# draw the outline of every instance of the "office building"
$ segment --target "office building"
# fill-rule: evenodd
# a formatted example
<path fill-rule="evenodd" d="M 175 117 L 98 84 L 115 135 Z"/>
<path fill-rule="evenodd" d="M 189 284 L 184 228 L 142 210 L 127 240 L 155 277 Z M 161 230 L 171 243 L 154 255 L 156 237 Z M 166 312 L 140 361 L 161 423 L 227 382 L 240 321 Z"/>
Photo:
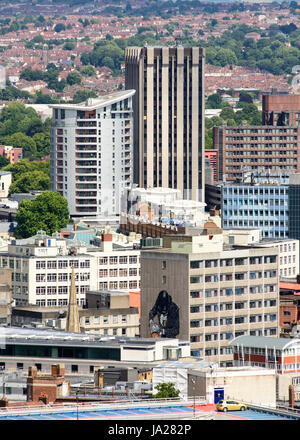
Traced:
<path fill-rule="evenodd" d="M 239 335 L 278 336 L 279 320 L 278 249 L 272 247 L 224 245 L 222 231 L 214 225 L 208 225 L 200 235 L 176 235 L 163 237 L 164 247 L 160 249 L 141 249 L 141 337 L 162 335 L 166 337 L 177 337 L 190 340 L 192 355 L 211 362 L 217 362 L 222 366 L 232 366 L 232 355 L 228 342 Z"/>
<path fill-rule="evenodd" d="M 233 352 L 234 365 L 239 366 L 243 365 L 250 366 L 257 366 L 274 369 L 281 374 L 300 373 L 300 358 L 298 338 L 288 338 L 247 336 L 243 335 L 236 338 L 230 342 Z M 300 383 L 300 377 L 297 377 L 297 383 Z"/>
<path fill-rule="evenodd" d="M 180 190 L 176 189 L 156 187 L 158 188 L 132 188 L 127 191 L 127 202 L 126 213 L 138 216 L 141 221 L 150 221 L 165 224 L 187 226 L 196 226 L 203 225 L 205 218 L 204 212 L 206 203 L 193 200 L 187 200 L 182 198 Z"/>
<path fill-rule="evenodd" d="M 84 307 L 78 306 L 78 311 L 80 332 L 87 333 L 96 333 L 100 335 L 111 336 L 123 336 L 134 337 L 139 335 L 139 313 L 137 307 L 130 307 L 130 296 L 128 292 L 102 291 L 89 292 L 86 293 L 86 301 Z M 12 317 L 11 322 L 12 326 L 20 327 L 43 328 L 52 328 L 58 330 L 67 330 L 66 326 L 67 310 L 66 306 L 47 307 L 31 306 L 23 307 L 14 307 L 12 311 Z"/>
<path fill-rule="evenodd" d="M 85 305 L 86 291 L 93 290 L 116 290 L 138 292 L 140 277 L 139 268 L 140 264 L 139 259 L 140 249 L 113 247 L 111 234 L 102 234 L 101 247 L 62 238 L 59 233 L 55 233 L 51 236 L 46 235 L 43 231 L 39 231 L 36 235 L 30 238 L 21 240 L 13 240 L 6 250 L 0 253 L 0 268 L 10 268 L 12 272 L 12 295 L 16 302 L 16 306 L 38 305 L 43 306 L 63 306 L 68 305 L 72 270 L 74 266 L 77 301 L 79 305 Z"/>
<path fill-rule="evenodd" d="M 219 173 L 218 180 L 229 182 L 240 181 L 243 177 L 243 172 L 245 168 L 251 171 L 263 167 L 266 172 L 283 172 L 292 173 L 300 169 L 300 127 L 294 126 L 239 126 L 235 127 L 223 126 L 213 128 L 213 147 L 218 150 L 219 162 Z"/>
<path fill-rule="evenodd" d="M 263 125 L 282 126 L 292 126 L 296 127 L 300 125 L 300 95 L 283 95 L 274 93 L 262 96 L 262 111 Z"/>
<path fill-rule="evenodd" d="M 134 90 L 128 90 L 115 92 L 97 99 L 90 99 L 80 104 L 62 104 L 52 105 L 53 111 L 53 123 L 51 129 L 50 174 L 51 178 L 51 190 L 58 192 L 67 199 L 71 217 L 100 217 L 119 214 L 120 208 L 120 200 L 122 189 L 132 184 L 133 178 L 133 129 L 132 98 L 135 92 Z"/>
<path fill-rule="evenodd" d="M 290 176 L 289 185 L 289 196 L 288 200 L 289 218 L 289 237 L 291 238 L 300 239 L 300 211 L 299 213 L 300 207 L 300 173 L 296 173 Z"/>
<path fill-rule="evenodd" d="M 125 51 L 125 83 L 126 89 L 135 89 L 136 93 L 133 99 L 134 121 L 134 167 L 135 171 L 134 182 L 141 187 L 147 188 L 160 187 L 180 189 L 183 198 L 204 201 L 204 70 L 205 58 L 204 49 L 197 47 L 188 48 L 182 47 L 127 47 Z"/>
<path fill-rule="evenodd" d="M 222 193 L 222 225 L 223 229 L 230 229 L 234 227 L 250 229 L 253 228 L 259 228 L 262 233 L 262 238 L 285 238 L 289 237 L 289 174 L 252 172 L 241 183 L 233 182 L 220 185 Z"/>
<path fill-rule="evenodd" d="M 159 361 L 186 358 L 190 357 L 190 342 L 176 339 L 148 339 L 124 337 L 108 337 L 94 334 L 69 333 L 61 331 L 19 328 L 0 328 L 0 338 L 3 343 L 0 346 L 0 368 L 7 371 L 14 369 L 26 371 L 31 365 L 36 365 L 41 373 L 48 372 L 53 364 L 64 364 L 66 376 L 80 375 L 94 377 L 94 370 L 103 366 L 113 366 L 118 368 L 127 366 L 144 367 L 151 367 Z"/>

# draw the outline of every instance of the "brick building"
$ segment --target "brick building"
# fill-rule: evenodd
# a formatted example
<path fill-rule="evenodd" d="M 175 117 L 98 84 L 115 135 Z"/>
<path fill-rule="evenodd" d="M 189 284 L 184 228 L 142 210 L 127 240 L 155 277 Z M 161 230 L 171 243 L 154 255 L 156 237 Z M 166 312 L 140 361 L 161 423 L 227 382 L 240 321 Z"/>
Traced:
<path fill-rule="evenodd" d="M 300 95 L 267 94 L 262 96 L 262 125 L 258 126 L 251 126 L 243 125 L 234 127 L 222 126 L 213 128 L 213 148 L 218 150 L 219 160 L 219 180 L 236 181 L 242 177 L 242 168 L 245 166 L 251 170 L 255 169 L 259 166 L 263 166 L 265 170 L 278 170 L 290 172 L 298 171 L 300 166 L 300 143 L 299 138 L 300 130 Z"/>
<path fill-rule="evenodd" d="M 51 365 L 51 374 L 38 374 L 38 366 L 29 367 L 28 371 L 27 384 L 27 401 L 39 402 L 40 401 L 45 402 L 43 403 L 55 402 L 58 396 L 67 396 L 70 392 L 70 383 L 65 380 L 65 369 L 63 364 L 56 365 Z"/>
<path fill-rule="evenodd" d="M 299 314 L 300 308 L 300 277 L 299 274 L 295 280 L 284 280 L 280 281 L 280 326 L 282 335 L 291 335 L 293 330 L 293 326 L 300 324 Z"/>
<path fill-rule="evenodd" d="M 218 180 L 237 181 L 242 179 L 244 167 L 251 171 L 262 167 L 267 171 L 283 171 L 292 173 L 300 170 L 300 126 L 272 126 L 268 125 L 254 126 L 230 126 L 213 127 L 213 147 L 218 150 L 219 162 Z"/>
<path fill-rule="evenodd" d="M 300 95 L 284 95 L 272 94 L 270 95 L 263 95 L 262 98 L 263 121 L 263 125 L 282 126 L 300 126 Z"/>
<path fill-rule="evenodd" d="M 209 164 L 212 169 L 213 169 L 213 179 L 215 183 L 218 179 L 218 150 L 216 149 L 208 149 L 210 150 L 205 150 L 205 158 L 207 158 L 209 160 Z"/>

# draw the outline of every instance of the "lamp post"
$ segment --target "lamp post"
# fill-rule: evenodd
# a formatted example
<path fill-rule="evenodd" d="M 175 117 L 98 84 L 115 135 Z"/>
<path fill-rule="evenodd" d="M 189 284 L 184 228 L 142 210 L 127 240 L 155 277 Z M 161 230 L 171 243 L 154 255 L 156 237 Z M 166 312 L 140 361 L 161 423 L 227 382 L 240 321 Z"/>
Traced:
<path fill-rule="evenodd" d="M 193 384 L 193 416 L 195 419 L 195 379 L 192 378 L 191 381 Z"/>
<path fill-rule="evenodd" d="M 79 391 L 77 388 L 76 393 L 76 401 L 77 415 L 77 421 L 79 419 L 78 414 L 78 395 Z"/>

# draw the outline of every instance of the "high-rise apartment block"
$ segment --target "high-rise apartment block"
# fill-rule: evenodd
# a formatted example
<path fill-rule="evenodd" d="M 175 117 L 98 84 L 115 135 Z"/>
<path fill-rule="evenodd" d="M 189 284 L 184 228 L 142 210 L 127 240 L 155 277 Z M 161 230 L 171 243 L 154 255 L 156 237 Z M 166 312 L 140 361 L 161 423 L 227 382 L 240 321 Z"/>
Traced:
<path fill-rule="evenodd" d="M 210 224 L 203 229 L 202 235 L 177 235 L 164 237 L 164 247 L 160 249 L 146 249 L 141 251 L 141 337 L 164 336 L 190 340 L 192 356 L 203 357 L 206 361 L 217 362 L 222 366 L 232 366 L 232 356 L 229 342 L 235 337 L 242 335 L 269 336 L 278 336 L 279 318 L 278 249 L 271 247 L 224 245 L 222 231 Z"/>
<path fill-rule="evenodd" d="M 160 187 L 180 189 L 184 198 L 200 201 L 204 201 L 204 66 L 204 49 L 197 47 L 188 48 L 182 47 L 127 47 L 125 54 L 125 83 L 126 89 L 135 89 L 136 93 L 133 99 L 134 121 L 134 156 L 135 170 L 134 181 L 141 187 L 147 188 Z"/>
<path fill-rule="evenodd" d="M 120 199 L 122 188 L 130 186 L 133 180 L 133 129 L 132 98 L 135 92 L 134 90 L 116 92 L 96 99 L 90 99 L 80 104 L 61 104 L 53 105 L 53 122 L 51 130 L 51 150 L 50 159 L 51 191 L 57 191 L 67 199 L 71 217 L 115 215 L 120 214 Z"/>

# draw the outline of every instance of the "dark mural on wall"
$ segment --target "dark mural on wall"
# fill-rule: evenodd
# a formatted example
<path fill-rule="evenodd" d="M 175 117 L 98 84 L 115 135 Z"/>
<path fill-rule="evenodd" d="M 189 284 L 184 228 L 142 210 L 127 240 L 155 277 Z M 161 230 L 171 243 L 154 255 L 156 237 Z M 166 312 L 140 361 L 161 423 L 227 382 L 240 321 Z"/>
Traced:
<path fill-rule="evenodd" d="M 154 305 L 149 314 L 149 320 L 150 332 L 152 337 L 156 337 L 175 338 L 179 333 L 179 307 L 172 301 L 172 297 L 169 295 L 167 291 L 164 290 L 159 292 L 158 296 Z"/>

